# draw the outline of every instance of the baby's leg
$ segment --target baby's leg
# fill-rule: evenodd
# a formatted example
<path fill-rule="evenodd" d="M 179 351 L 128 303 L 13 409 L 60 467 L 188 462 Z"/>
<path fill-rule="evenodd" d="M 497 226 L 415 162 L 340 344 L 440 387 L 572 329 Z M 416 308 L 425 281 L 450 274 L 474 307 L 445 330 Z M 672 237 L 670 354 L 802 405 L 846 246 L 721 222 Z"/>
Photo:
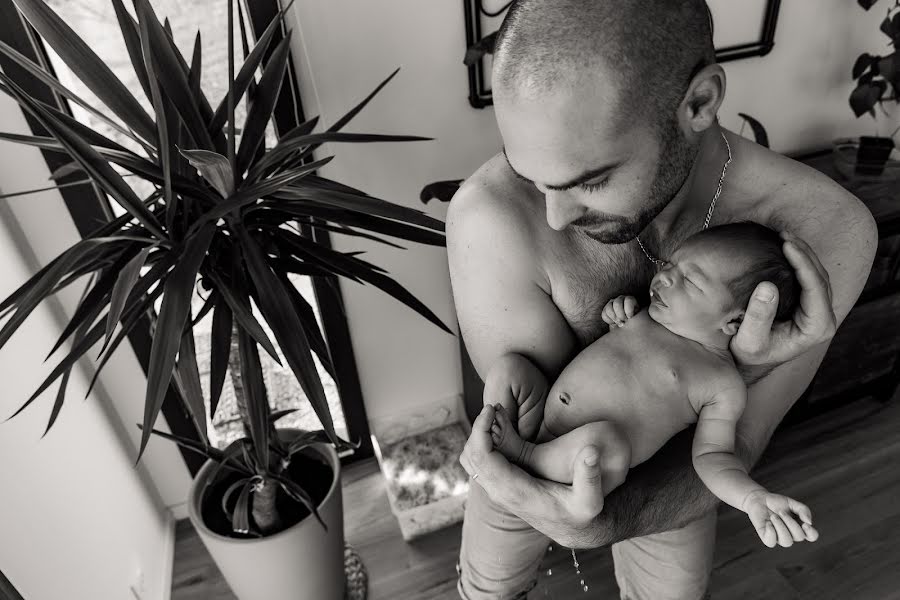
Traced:
<path fill-rule="evenodd" d="M 535 444 L 525 441 L 516 433 L 505 410 L 500 407 L 495 414 L 495 421 L 492 428 L 492 435 L 495 447 L 511 461 L 529 470 L 541 478 L 568 484 L 572 483 L 575 459 L 580 451 L 589 444 L 598 448 L 600 455 L 600 464 L 605 496 L 623 482 L 630 466 L 631 454 L 630 442 L 618 426 L 609 421 L 585 424 L 561 436 L 542 444 Z"/>
<path fill-rule="evenodd" d="M 501 405 L 507 411 L 507 415 L 523 439 L 534 440 L 543 418 L 544 405 L 550 386 L 542 372 L 530 360 L 519 354 L 511 353 L 502 356 L 492 364 L 485 378 L 484 405 Z"/>

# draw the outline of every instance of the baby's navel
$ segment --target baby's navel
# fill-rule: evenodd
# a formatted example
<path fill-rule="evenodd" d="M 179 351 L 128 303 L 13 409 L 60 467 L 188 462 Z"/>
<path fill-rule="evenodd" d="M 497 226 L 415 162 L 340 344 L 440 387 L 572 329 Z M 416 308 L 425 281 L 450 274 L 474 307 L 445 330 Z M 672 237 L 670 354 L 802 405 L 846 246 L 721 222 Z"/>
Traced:
<path fill-rule="evenodd" d="M 562 392 L 559 394 L 559 398 L 562 403 L 566 405 L 569 405 L 571 400 L 570 395 L 566 392 Z"/>

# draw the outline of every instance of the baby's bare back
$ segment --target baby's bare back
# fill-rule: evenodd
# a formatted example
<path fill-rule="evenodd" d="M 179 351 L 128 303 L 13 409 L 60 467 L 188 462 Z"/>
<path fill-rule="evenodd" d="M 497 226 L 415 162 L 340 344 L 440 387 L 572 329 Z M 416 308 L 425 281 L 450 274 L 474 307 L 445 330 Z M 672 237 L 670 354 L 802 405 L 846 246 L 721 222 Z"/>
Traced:
<path fill-rule="evenodd" d="M 562 435 L 584 424 L 599 421 L 612 421 L 624 430 L 631 444 L 631 467 L 639 464 L 651 456 L 675 434 L 696 421 L 697 414 L 690 400 L 693 385 L 696 398 L 696 387 L 710 383 L 710 374 L 721 369 L 714 356 L 697 345 L 674 334 L 651 319 L 645 311 L 641 311 L 620 328 L 615 328 L 584 349 L 563 371 L 551 388 L 545 404 L 543 441 Z"/>

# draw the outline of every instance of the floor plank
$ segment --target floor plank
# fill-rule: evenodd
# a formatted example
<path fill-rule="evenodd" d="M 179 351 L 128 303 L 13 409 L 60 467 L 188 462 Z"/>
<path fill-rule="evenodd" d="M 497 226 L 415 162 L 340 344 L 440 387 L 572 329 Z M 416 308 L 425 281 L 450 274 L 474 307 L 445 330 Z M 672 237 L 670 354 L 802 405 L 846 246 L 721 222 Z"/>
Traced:
<path fill-rule="evenodd" d="M 900 398 L 888 404 L 863 399 L 777 434 L 754 475 L 769 488 L 797 497 L 810 505 L 821 536 L 818 542 L 768 550 L 759 541 L 744 514 L 726 506 L 720 509 L 716 556 L 711 588 L 716 600 L 751 598 L 814 600 L 900 600 L 900 451 Z M 461 531 L 458 525 L 410 542 L 404 542 L 388 504 L 384 483 L 374 461 L 365 461 L 346 468 L 343 477 L 346 537 L 365 561 L 370 577 L 370 600 L 448 600 L 457 598 L 455 565 Z M 611 555 L 607 548 L 577 552 L 583 575 L 576 576 L 569 551 L 556 547 L 543 561 L 538 587 L 530 594 L 532 599 L 615 598 L 619 596 L 612 573 Z M 230 600 L 234 598 L 190 524 L 182 521 L 177 528 L 172 600 Z M 588 594 L 580 587 L 581 576 L 589 587 Z"/>

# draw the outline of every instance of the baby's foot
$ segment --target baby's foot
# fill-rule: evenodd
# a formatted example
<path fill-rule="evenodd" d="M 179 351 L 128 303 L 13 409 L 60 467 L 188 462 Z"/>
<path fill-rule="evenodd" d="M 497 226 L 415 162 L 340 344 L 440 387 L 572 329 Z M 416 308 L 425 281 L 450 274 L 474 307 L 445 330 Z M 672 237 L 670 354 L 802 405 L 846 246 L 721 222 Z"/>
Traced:
<path fill-rule="evenodd" d="M 517 432 L 510 419 L 506 410 L 499 404 L 495 404 L 495 416 L 491 431 L 494 447 L 509 460 L 517 464 L 521 464 L 524 458 L 526 443 Z"/>

